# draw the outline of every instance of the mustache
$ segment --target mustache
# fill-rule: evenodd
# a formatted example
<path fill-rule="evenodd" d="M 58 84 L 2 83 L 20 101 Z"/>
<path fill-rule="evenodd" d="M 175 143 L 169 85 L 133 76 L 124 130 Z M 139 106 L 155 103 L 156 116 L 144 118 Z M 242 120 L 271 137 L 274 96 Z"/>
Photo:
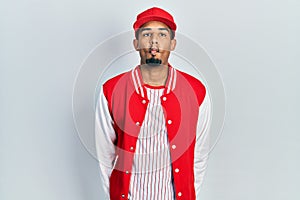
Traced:
<path fill-rule="evenodd" d="M 152 58 L 146 59 L 146 64 L 154 66 L 160 65 L 162 62 L 162 60 L 154 58 L 155 57 L 150 57 Z"/>

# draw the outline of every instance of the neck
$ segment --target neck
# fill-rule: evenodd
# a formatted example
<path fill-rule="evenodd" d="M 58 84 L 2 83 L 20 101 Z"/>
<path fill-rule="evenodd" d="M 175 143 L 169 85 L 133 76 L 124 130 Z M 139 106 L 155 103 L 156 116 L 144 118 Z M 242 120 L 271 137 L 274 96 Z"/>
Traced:
<path fill-rule="evenodd" d="M 168 65 L 152 66 L 146 65 L 142 65 L 140 66 L 142 78 L 144 83 L 153 86 L 164 86 L 166 82 L 168 75 L 169 68 L 168 70 Z"/>

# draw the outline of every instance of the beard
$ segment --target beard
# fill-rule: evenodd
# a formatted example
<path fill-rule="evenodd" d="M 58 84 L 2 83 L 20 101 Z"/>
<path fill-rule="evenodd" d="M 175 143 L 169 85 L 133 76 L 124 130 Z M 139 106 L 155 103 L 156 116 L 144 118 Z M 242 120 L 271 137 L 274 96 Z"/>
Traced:
<path fill-rule="evenodd" d="M 146 64 L 153 66 L 157 66 L 161 65 L 162 61 L 162 60 L 154 58 L 155 57 L 150 57 L 152 58 L 146 59 Z"/>

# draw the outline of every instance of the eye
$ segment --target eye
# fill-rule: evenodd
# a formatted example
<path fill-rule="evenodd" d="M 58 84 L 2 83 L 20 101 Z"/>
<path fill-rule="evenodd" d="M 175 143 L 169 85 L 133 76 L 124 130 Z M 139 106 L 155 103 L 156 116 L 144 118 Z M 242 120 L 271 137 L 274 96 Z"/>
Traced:
<path fill-rule="evenodd" d="M 148 37 L 151 36 L 151 33 L 144 33 L 143 35 L 144 37 Z"/>
<path fill-rule="evenodd" d="M 166 37 L 168 35 L 164 33 L 160 33 L 159 36 L 164 37 Z"/>

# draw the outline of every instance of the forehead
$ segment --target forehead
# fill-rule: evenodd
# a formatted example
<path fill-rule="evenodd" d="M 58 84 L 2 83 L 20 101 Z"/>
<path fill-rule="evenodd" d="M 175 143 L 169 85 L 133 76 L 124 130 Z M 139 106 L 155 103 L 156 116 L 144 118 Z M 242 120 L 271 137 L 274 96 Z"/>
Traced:
<path fill-rule="evenodd" d="M 140 27 L 143 28 L 165 28 L 169 29 L 169 27 L 165 24 L 159 21 L 150 21 L 146 23 L 142 26 Z"/>

